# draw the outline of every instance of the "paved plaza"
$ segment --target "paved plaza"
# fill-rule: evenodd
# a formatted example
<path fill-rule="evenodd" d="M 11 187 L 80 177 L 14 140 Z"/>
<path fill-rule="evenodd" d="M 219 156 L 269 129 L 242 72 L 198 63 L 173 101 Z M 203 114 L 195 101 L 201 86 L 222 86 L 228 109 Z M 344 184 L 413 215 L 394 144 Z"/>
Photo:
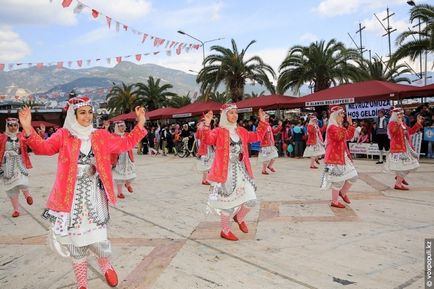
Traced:
<path fill-rule="evenodd" d="M 363 288 L 424 288 L 424 238 L 434 238 L 434 163 L 422 163 L 418 171 L 407 178 L 412 191 L 397 191 L 393 189 L 393 177 L 382 172 L 383 167 L 375 164 L 374 160 L 359 159 L 354 162 L 361 176 L 350 192 L 352 204 L 345 209 L 332 209 L 329 205 L 330 194 L 319 191 L 320 170 L 308 169 L 309 161 L 305 159 L 278 159 L 276 163 L 277 172 L 267 176 L 260 174 L 260 165 L 255 157 L 251 159 L 258 187 L 258 206 L 246 217 L 251 231 L 247 234 L 241 233 L 236 225 L 232 231 L 241 239 L 236 243 L 219 238 L 219 220 L 217 216 L 204 214 L 209 187 L 200 184 L 201 177 L 196 168 L 196 159 L 192 158 L 136 156 L 137 178 L 134 183 L 135 191 L 112 208 L 109 232 L 113 247 L 113 264 L 121 280 L 117 288 L 151 289 L 227 288 L 232 289 Z M 59 257 L 48 248 L 46 237 L 48 223 L 40 217 L 54 180 L 57 157 L 31 156 L 34 165 L 30 178 L 34 204 L 29 207 L 21 196 L 22 209 L 20 218 L 11 218 L 11 207 L 3 189 L 0 207 L 0 289 L 76 289 L 70 260 Z M 99 270 L 94 258 L 90 258 L 89 289 L 109 288 Z"/>

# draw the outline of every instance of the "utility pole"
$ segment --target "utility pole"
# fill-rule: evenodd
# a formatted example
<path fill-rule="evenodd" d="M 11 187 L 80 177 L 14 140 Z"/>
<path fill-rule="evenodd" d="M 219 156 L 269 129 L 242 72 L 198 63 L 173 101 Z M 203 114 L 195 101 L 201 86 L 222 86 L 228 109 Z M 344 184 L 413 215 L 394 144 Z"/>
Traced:
<path fill-rule="evenodd" d="M 363 26 L 363 28 L 361 23 L 359 23 L 359 28 L 356 32 L 356 34 L 359 33 L 360 43 L 360 50 L 361 58 L 363 61 L 364 46 L 363 48 L 362 41 L 362 30 L 363 30 L 367 27 Z"/>
<path fill-rule="evenodd" d="M 391 48 L 391 39 L 390 35 L 398 29 L 393 29 L 390 25 L 390 19 L 395 13 L 390 14 L 389 12 L 389 8 L 387 8 L 387 16 L 382 20 L 379 19 L 375 13 L 374 14 L 374 15 L 380 23 L 386 32 L 382 37 L 386 36 L 386 35 L 388 36 L 389 54 L 389 60 L 391 57 L 391 53 L 392 55 Z M 385 26 L 384 25 L 382 21 L 385 21 L 383 20 L 387 20 L 387 27 Z"/>

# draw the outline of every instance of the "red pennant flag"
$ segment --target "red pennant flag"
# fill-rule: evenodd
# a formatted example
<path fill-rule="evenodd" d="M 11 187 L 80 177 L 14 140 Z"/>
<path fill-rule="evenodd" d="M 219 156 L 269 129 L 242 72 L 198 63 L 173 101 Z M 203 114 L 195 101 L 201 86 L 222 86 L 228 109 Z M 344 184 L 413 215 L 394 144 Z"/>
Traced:
<path fill-rule="evenodd" d="M 128 25 L 125 25 L 124 23 L 123 28 L 126 32 L 128 29 Z"/>
<path fill-rule="evenodd" d="M 176 42 L 175 41 L 171 41 L 169 48 L 172 48 L 173 46 Z"/>
<path fill-rule="evenodd" d="M 139 54 L 136 54 L 135 57 L 136 60 L 139 61 L 141 60 L 141 56 L 143 55 Z"/>
<path fill-rule="evenodd" d="M 57 62 L 56 68 L 59 69 L 63 68 L 63 62 L 61 61 L 59 62 Z"/>
<path fill-rule="evenodd" d="M 0 71 L 3 71 L 5 66 L 4 64 L 0 64 Z"/>
<path fill-rule="evenodd" d="M 77 64 L 80 68 L 82 65 L 82 60 L 77 60 Z"/>
<path fill-rule="evenodd" d="M 96 18 L 99 16 L 99 12 L 97 10 L 93 9 L 92 10 L 92 15 L 95 19 Z"/>
<path fill-rule="evenodd" d="M 148 36 L 149 35 L 145 33 L 144 35 L 143 33 L 143 37 L 142 42 L 143 44 L 146 40 Z"/>
<path fill-rule="evenodd" d="M 72 2 L 72 0 L 63 0 L 62 4 L 63 8 L 66 8 L 70 6 Z"/>
<path fill-rule="evenodd" d="M 112 19 L 110 17 L 106 16 L 107 26 L 108 24 L 109 30 L 111 26 L 111 21 Z"/>
<path fill-rule="evenodd" d="M 117 56 L 119 57 L 116 57 L 116 62 L 119 63 L 122 61 L 122 57 L 121 56 Z"/>
<path fill-rule="evenodd" d="M 179 44 L 176 50 L 176 54 L 179 55 L 180 55 L 182 47 L 183 47 L 183 43 L 182 43 L 180 44 Z"/>
<path fill-rule="evenodd" d="M 42 69 L 44 65 L 43 63 L 37 63 L 36 66 L 38 69 Z"/>

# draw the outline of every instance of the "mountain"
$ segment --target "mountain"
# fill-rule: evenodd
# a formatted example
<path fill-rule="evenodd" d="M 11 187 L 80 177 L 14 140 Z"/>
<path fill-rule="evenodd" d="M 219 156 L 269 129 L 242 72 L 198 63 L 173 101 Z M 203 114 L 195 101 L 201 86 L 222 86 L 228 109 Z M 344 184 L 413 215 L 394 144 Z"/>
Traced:
<path fill-rule="evenodd" d="M 152 64 L 147 64 L 139 65 L 129 62 L 122 62 L 113 68 L 97 67 L 82 69 L 57 68 L 53 66 L 44 67 L 40 69 L 34 67 L 4 72 L 0 72 L 0 95 L 13 96 L 17 95 L 17 91 L 21 94 L 28 94 L 49 95 L 56 91 L 56 95 L 69 92 L 73 89 L 79 90 L 91 90 L 101 88 L 110 88 L 115 83 L 126 82 L 124 83 L 146 82 L 150 75 L 161 79 L 162 83 L 171 83 L 174 87 L 172 91 L 181 95 L 192 94 L 200 89 L 196 83 L 196 76 L 194 75 Z"/>

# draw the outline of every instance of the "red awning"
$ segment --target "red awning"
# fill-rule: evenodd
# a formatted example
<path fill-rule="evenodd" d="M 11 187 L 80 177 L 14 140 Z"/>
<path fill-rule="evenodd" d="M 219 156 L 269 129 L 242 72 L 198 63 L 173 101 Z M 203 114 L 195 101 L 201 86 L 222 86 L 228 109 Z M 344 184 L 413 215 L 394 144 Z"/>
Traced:
<path fill-rule="evenodd" d="M 428 85 L 420 87 L 415 87 L 414 89 L 401 93 L 401 95 L 403 98 L 414 97 L 427 97 L 434 96 L 434 84 L 429 84 L 431 85 Z"/>
<path fill-rule="evenodd" d="M 58 128 L 59 126 L 59 125 L 52 123 L 44 121 L 32 121 L 31 123 L 32 127 L 41 127 L 39 126 L 44 125 L 46 127 L 51 127 Z"/>
<path fill-rule="evenodd" d="M 398 99 L 405 92 L 410 91 L 415 89 L 415 86 L 398 84 L 394 83 L 374 80 L 367 81 L 347 84 L 343 84 L 339 86 L 326 89 L 294 100 L 293 103 L 299 107 L 338 104 L 382 100 L 387 100 Z"/>
<path fill-rule="evenodd" d="M 201 101 L 199 102 L 195 102 L 180 108 L 174 113 L 172 115 L 173 118 L 177 118 L 190 117 L 200 115 L 207 112 L 211 110 L 215 113 L 219 113 L 221 108 L 222 104 L 217 102 L 211 101 L 209 101 L 205 102 Z"/>
<path fill-rule="evenodd" d="M 264 95 L 262 96 L 245 99 L 238 102 L 236 104 L 238 108 L 241 112 L 246 111 L 251 111 L 256 110 L 260 108 L 265 109 L 291 108 L 298 107 L 294 104 L 294 100 L 299 98 L 283 95 Z"/>
<path fill-rule="evenodd" d="M 132 121 L 136 119 L 136 116 L 135 111 L 132 111 L 132 112 L 124 114 L 119 115 L 114 117 L 108 120 L 111 122 L 118 121 Z"/>
<path fill-rule="evenodd" d="M 175 112 L 179 109 L 177 108 L 168 107 L 164 108 L 160 108 L 146 113 L 146 118 L 152 120 L 159 119 L 171 117 L 172 114 L 177 113 Z"/>

